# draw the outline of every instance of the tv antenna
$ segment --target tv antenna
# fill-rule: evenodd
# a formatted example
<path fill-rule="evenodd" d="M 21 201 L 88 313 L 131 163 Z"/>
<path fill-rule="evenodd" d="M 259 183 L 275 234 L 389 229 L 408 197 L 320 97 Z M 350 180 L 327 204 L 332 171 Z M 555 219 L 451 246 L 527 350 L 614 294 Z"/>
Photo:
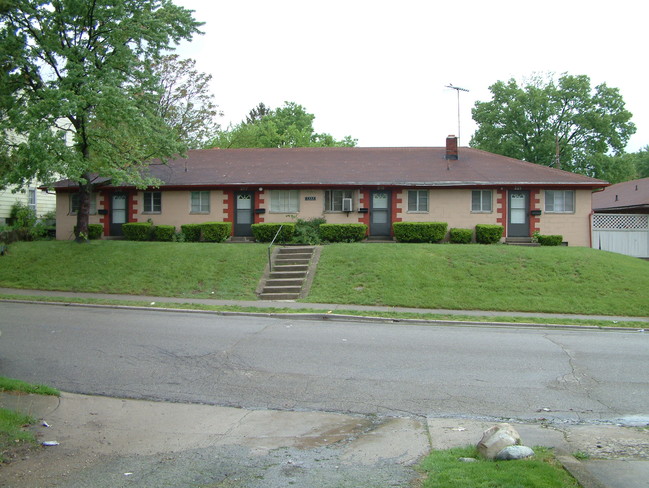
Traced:
<path fill-rule="evenodd" d="M 460 91 L 466 92 L 470 91 L 467 89 L 455 86 L 452 84 L 450 84 L 445 87 L 450 88 L 456 90 L 457 94 L 457 104 L 458 110 L 457 109 L 458 128 L 457 135 L 458 143 L 458 147 L 460 144 Z"/>

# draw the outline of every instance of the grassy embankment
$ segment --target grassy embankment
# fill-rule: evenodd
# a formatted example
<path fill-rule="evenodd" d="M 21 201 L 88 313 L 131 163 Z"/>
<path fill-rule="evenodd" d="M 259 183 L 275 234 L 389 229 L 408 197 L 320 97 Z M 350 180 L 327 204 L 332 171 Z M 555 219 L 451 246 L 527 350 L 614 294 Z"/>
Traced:
<path fill-rule="evenodd" d="M 305 302 L 375 305 L 466 310 L 487 310 L 642 316 L 649 315 L 649 262 L 621 255 L 582 248 L 529 248 L 508 246 L 389 244 L 338 244 L 324 247 L 311 292 Z M 254 292 L 266 263 L 266 245 L 219 245 L 199 243 L 141 243 L 121 241 L 96 241 L 84 246 L 68 242 L 13 243 L 9 254 L 0 259 L 0 286 L 17 288 L 150 295 L 181 298 L 208 298 L 254 300 Z M 378 315 L 397 318 L 447 318 L 443 315 L 411 314 L 384 312 Z M 188 308 L 216 308 L 192 304 Z M 215 307 L 224 310 L 240 307 Z M 254 311 L 271 311 L 259 308 Z"/>

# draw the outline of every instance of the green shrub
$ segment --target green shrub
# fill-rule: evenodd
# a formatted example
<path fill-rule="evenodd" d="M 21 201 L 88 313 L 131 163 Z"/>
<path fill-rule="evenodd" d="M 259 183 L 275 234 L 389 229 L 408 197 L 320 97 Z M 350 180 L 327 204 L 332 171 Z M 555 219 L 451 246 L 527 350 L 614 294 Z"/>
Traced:
<path fill-rule="evenodd" d="M 294 234 L 291 240 L 291 244 L 315 245 L 319 244 L 321 241 L 319 230 L 319 225 L 326 223 L 325 218 L 314 218 L 306 220 L 297 219 L 295 223 L 295 229 Z"/>
<path fill-rule="evenodd" d="M 122 226 L 122 229 L 124 236 L 127 240 L 138 241 L 146 241 L 151 239 L 152 235 L 153 225 L 149 222 L 132 222 L 128 223 L 124 223 Z"/>
<path fill-rule="evenodd" d="M 31 228 L 36 224 L 36 215 L 35 211 L 26 205 L 18 201 L 16 201 L 11 208 L 9 216 L 12 222 L 12 227 L 16 229 Z"/>
<path fill-rule="evenodd" d="M 154 236 L 156 241 L 173 241 L 175 233 L 175 226 L 171 225 L 159 225 L 154 227 Z"/>
<path fill-rule="evenodd" d="M 472 239 L 473 235 L 473 229 L 455 228 L 451 228 L 449 234 L 449 239 L 451 243 L 466 244 L 470 243 Z"/>
<path fill-rule="evenodd" d="M 448 224 L 444 222 L 395 222 L 393 226 L 395 238 L 399 242 L 415 242 L 419 243 L 438 242 L 445 238 Z"/>
<path fill-rule="evenodd" d="M 558 246 L 562 244 L 563 240 L 563 235 L 538 235 L 536 236 L 538 243 L 542 246 Z"/>
<path fill-rule="evenodd" d="M 208 222 L 200 224 L 201 236 L 201 240 L 208 242 L 222 242 L 230 237 L 232 229 L 232 222 Z"/>
<path fill-rule="evenodd" d="M 282 225 L 282 230 L 275 241 L 284 243 L 291 241 L 295 231 L 295 223 L 260 223 L 251 225 L 253 235 L 258 242 L 271 242 Z"/>
<path fill-rule="evenodd" d="M 502 237 L 504 232 L 504 227 L 500 225 L 478 224 L 476 227 L 476 242 L 483 244 L 491 244 L 498 243 Z"/>
<path fill-rule="evenodd" d="M 88 224 L 88 239 L 94 240 L 99 239 L 102 237 L 104 229 L 102 224 Z M 76 236 L 77 228 L 76 224 L 73 228 L 74 233 Z"/>
<path fill-rule="evenodd" d="M 352 223 L 348 224 L 321 224 L 319 227 L 320 236 L 323 241 L 334 242 L 357 242 L 363 240 L 367 232 L 367 227 L 365 224 L 357 223 Z"/>
<path fill-rule="evenodd" d="M 201 224 L 185 224 L 181 226 L 181 232 L 184 236 L 184 240 L 188 242 L 199 242 L 201 235 Z"/>

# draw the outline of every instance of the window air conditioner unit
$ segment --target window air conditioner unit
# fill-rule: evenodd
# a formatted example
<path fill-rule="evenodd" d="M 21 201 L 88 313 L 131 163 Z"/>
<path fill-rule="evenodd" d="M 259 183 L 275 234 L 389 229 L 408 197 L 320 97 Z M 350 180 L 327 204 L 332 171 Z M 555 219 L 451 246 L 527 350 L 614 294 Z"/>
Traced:
<path fill-rule="evenodd" d="M 342 211 L 345 212 L 351 212 L 353 209 L 352 199 L 350 198 L 343 198 L 342 201 Z"/>

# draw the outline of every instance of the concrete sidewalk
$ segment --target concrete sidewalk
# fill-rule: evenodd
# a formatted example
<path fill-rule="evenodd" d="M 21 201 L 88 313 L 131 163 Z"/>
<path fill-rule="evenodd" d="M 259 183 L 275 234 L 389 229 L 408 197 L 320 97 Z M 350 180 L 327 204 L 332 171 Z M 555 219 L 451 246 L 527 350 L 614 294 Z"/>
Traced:
<path fill-rule="evenodd" d="M 315 453 L 315 462 L 327 455 L 335 457 L 335 470 L 353 466 L 379 470 L 391 465 L 409 468 L 431 450 L 475 444 L 480 440 L 483 431 L 495 423 L 488 421 L 446 418 L 381 418 L 317 412 L 265 411 L 203 405 L 126 400 L 64 393 L 61 398 L 0 393 L 0 406 L 20 411 L 47 422 L 49 428 L 40 424 L 34 429 L 40 441 L 58 441 L 59 446 L 43 448 L 2 468 L 3 478 L 13 488 L 40 486 L 78 486 L 71 482 L 81 472 L 97 480 L 102 476 L 130 477 L 131 486 L 149 486 L 143 479 L 151 475 L 148 470 L 114 473 L 115 457 L 125 460 L 119 465 L 138 467 L 145 456 L 160 456 L 164 459 L 174 459 L 189 451 L 196 452 L 218 446 L 224 449 L 245 448 L 245 456 L 260 458 L 254 477 L 272 476 L 268 471 L 269 457 L 274 451 L 288 449 L 306 466 L 309 451 Z M 585 488 L 645 488 L 649 486 L 649 434 L 647 430 L 608 425 L 568 425 L 511 423 L 519 432 L 525 445 L 556 448 L 560 460 Z M 579 452 L 592 454 L 603 453 L 610 459 L 592 459 L 581 463 L 568 453 Z M 290 460 L 281 469 L 294 469 Z M 112 471 L 103 467 L 108 462 Z"/>
<path fill-rule="evenodd" d="M 268 301 L 260 300 L 250 301 L 147 296 L 95 293 L 0 288 L 0 294 L 19 296 L 40 296 L 97 299 L 116 300 L 128 302 L 136 301 L 153 302 L 159 305 L 167 303 L 171 304 L 178 303 L 201 304 L 219 306 L 231 306 L 303 310 L 310 310 L 330 312 L 349 311 L 422 313 L 476 317 L 513 317 L 530 318 L 596 320 L 601 321 L 620 322 L 645 322 L 649 323 L 649 317 L 637 317 L 548 313 L 463 310 L 429 309 L 402 307 L 375 306 L 295 302 L 291 301 Z"/>

